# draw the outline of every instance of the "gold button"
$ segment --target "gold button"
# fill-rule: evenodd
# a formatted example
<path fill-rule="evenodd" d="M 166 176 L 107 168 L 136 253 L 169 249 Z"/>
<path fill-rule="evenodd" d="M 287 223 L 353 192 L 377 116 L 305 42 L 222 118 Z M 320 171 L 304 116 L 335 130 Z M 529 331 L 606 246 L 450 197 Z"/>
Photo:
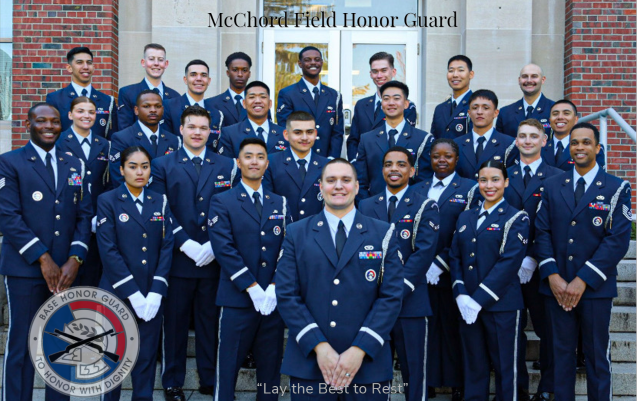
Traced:
<path fill-rule="evenodd" d="M 266 252 L 264 251 L 266 251 L 266 247 L 262 247 L 262 249 L 261 247 L 262 251 Z"/>
<path fill-rule="evenodd" d="M 472 242 L 475 243 L 476 242 L 476 238 L 472 238 Z"/>
<path fill-rule="evenodd" d="M 472 253 L 468 256 L 473 257 L 476 255 L 473 253 Z"/>
<path fill-rule="evenodd" d="M 266 261 L 265 263 L 264 261 L 262 264 L 262 267 L 266 267 L 267 265 Z"/>
<path fill-rule="evenodd" d="M 91 175 L 91 171 L 87 171 L 87 175 Z"/>
<path fill-rule="evenodd" d="M 55 236 L 59 236 L 60 235 L 59 231 L 55 231 L 54 234 Z"/>
<path fill-rule="evenodd" d="M 336 327 L 336 322 L 332 321 L 330 323 L 331 328 L 332 327 Z"/>
<path fill-rule="evenodd" d="M 473 270 L 473 266 L 469 266 L 468 269 L 469 270 Z"/>
<path fill-rule="evenodd" d="M 147 248 L 146 247 L 142 247 L 142 251 L 145 252 L 147 251 Z"/>
<path fill-rule="evenodd" d="M 60 220 L 61 216 L 60 215 L 56 215 L 56 220 Z"/>
<path fill-rule="evenodd" d="M 332 303 L 333 306 L 337 306 L 338 305 L 338 301 L 337 300 L 333 300 Z"/>
<path fill-rule="evenodd" d="M 573 243 L 573 239 L 569 239 L 568 243 L 569 241 L 569 244 L 571 244 Z"/>
<path fill-rule="evenodd" d="M 332 282 L 336 285 L 339 285 L 340 281 L 339 279 L 336 279 Z"/>
<path fill-rule="evenodd" d="M 147 264 L 147 261 L 146 260 L 142 260 L 142 264 L 145 265 Z"/>
<path fill-rule="evenodd" d="M 206 231 L 206 226 L 202 226 L 201 229 L 202 227 L 202 231 Z"/>
<path fill-rule="evenodd" d="M 303 203 L 306 201 L 305 198 L 302 198 L 301 201 Z"/>
<path fill-rule="evenodd" d="M 305 213 L 302 209 L 300 212 L 300 215 L 304 215 Z"/>
<path fill-rule="evenodd" d="M 569 261 L 572 261 L 573 260 L 573 256 L 572 255 L 568 257 Z"/>
<path fill-rule="evenodd" d="M 263 231 L 261 231 L 261 235 L 264 236 L 265 234 L 265 232 Z"/>
<path fill-rule="evenodd" d="M 147 234 L 145 233 L 143 233 L 142 237 L 145 238 L 147 238 Z"/>
<path fill-rule="evenodd" d="M 577 225 L 576 224 L 576 221 L 572 221 L 571 224 L 573 226 Z"/>
<path fill-rule="evenodd" d="M 204 217 L 206 215 L 204 214 L 206 213 L 202 212 L 201 211 L 200 216 Z"/>

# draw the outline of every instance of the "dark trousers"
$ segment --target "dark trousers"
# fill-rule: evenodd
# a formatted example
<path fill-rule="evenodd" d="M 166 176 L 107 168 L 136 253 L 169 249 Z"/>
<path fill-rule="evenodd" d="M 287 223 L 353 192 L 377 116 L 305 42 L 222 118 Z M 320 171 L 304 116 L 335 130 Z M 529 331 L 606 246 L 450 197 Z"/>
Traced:
<path fill-rule="evenodd" d="M 590 401 L 612 400 L 612 384 L 610 352 L 610 335 L 609 331 L 612 303 L 612 298 L 592 299 L 581 299 L 577 306 L 570 312 L 564 311 L 553 296 L 545 297 L 546 306 L 553 332 L 553 347 L 555 370 L 555 400 L 570 401 L 575 400 L 576 362 L 576 354 L 577 338 L 581 331 L 583 349 L 586 359 L 587 396 Z"/>
<path fill-rule="evenodd" d="M 335 389 L 331 390 L 322 380 L 307 380 L 294 377 L 290 377 L 291 401 L 388 401 L 390 398 L 390 381 L 379 383 L 351 385 L 347 388 L 339 392 Z"/>
<path fill-rule="evenodd" d="M 218 331 L 218 313 L 219 309 L 215 304 L 219 279 L 195 278 L 185 278 L 171 276 L 167 294 L 163 325 L 162 364 L 162 384 L 164 388 L 175 387 L 183 387 L 185 381 L 189 324 L 194 313 L 196 361 L 199 378 L 201 386 L 214 387 Z"/>
<path fill-rule="evenodd" d="M 102 272 L 102 265 L 99 253 L 95 234 L 92 234 L 89 244 L 89 249 L 85 260 L 82 266 L 78 269 L 78 274 L 72 286 L 87 286 L 98 287 Z"/>
<path fill-rule="evenodd" d="M 274 389 L 280 385 L 280 370 L 283 354 L 284 324 L 276 308 L 269 316 L 262 315 L 252 307 L 248 308 L 222 307 L 219 313 L 219 334 L 216 369 L 215 401 L 233 401 L 239 371 L 248 351 L 252 350 L 256 365 L 257 391 L 257 397 L 259 401 L 278 400 L 278 395 Z"/>
<path fill-rule="evenodd" d="M 428 327 L 428 317 L 422 317 L 420 318 L 398 318 L 396 323 L 391 333 L 391 338 L 400 362 L 403 382 L 406 384 L 405 389 L 405 398 L 407 401 L 416 400 L 427 400 L 427 389 L 426 372 Z"/>
<path fill-rule="evenodd" d="M 433 316 L 429 317 L 429 329 L 427 363 L 427 385 L 433 387 L 463 387 L 463 362 L 459 329 L 460 313 L 451 289 L 428 285 L 429 297 L 433 312 Z"/>
<path fill-rule="evenodd" d="M 463 319 L 460 323 L 460 330 L 464 359 L 465 395 L 465 401 L 489 401 L 490 362 L 495 370 L 496 399 L 506 401 L 516 400 L 517 396 L 517 358 L 519 339 L 519 334 L 522 329 L 521 324 L 521 311 L 517 311 L 494 312 L 480 311 L 476 322 L 470 325 L 466 324 Z"/>

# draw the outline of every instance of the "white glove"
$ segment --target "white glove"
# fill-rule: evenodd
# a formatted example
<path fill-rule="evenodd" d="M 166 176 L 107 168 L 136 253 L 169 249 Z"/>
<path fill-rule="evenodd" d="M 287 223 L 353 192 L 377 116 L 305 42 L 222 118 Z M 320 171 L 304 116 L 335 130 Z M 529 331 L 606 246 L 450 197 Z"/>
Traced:
<path fill-rule="evenodd" d="M 96 233 L 96 225 L 97 219 L 96 221 L 96 216 L 94 216 L 91 221 L 91 229 L 92 233 Z"/>
<path fill-rule="evenodd" d="M 482 308 L 482 306 L 476 302 L 473 298 L 469 297 L 467 304 L 467 319 L 464 320 L 469 324 L 473 324 L 477 319 L 478 314 Z"/>
<path fill-rule="evenodd" d="M 201 251 L 202 247 L 202 245 L 201 245 L 195 241 L 189 239 L 189 240 L 185 241 L 183 245 L 180 247 L 180 251 L 184 252 L 189 258 L 196 262 L 198 256 Z"/>
<path fill-rule="evenodd" d="M 271 314 L 274 309 L 276 308 L 277 302 L 275 290 L 275 284 L 270 284 L 265 291 L 265 297 L 262 304 L 260 308 L 262 315 L 267 315 Z"/>
<path fill-rule="evenodd" d="M 429 269 L 426 274 L 427 281 L 428 283 L 433 285 L 437 285 L 439 281 L 439 277 L 444 271 L 438 267 L 435 263 L 432 263 Z"/>
<path fill-rule="evenodd" d="M 138 291 L 128 297 L 129 300 L 136 314 L 140 319 L 144 319 L 145 315 L 146 305 L 146 298 L 142 295 L 140 291 Z"/>
<path fill-rule="evenodd" d="M 201 250 L 197 256 L 195 260 L 197 266 L 199 267 L 207 265 L 213 261 L 215 257 L 210 241 L 209 241 L 201 245 Z"/>
<path fill-rule="evenodd" d="M 468 311 L 468 304 L 471 297 L 467 295 L 459 295 L 456 297 L 456 301 L 460 312 L 462 316 L 463 320 L 467 321 Z"/>
<path fill-rule="evenodd" d="M 156 315 L 160 306 L 162 298 L 162 295 L 154 292 L 149 292 L 146 298 L 146 304 L 145 315 L 144 320 L 149 321 L 153 319 Z"/>
<path fill-rule="evenodd" d="M 523 259 L 521 267 L 518 272 L 518 275 L 520 279 L 521 284 L 525 284 L 530 281 L 537 266 L 537 261 L 529 256 L 527 256 Z"/>
<path fill-rule="evenodd" d="M 251 298 L 256 311 L 261 313 L 261 307 L 266 297 L 266 293 L 258 284 L 254 286 L 247 289 L 247 291 Z"/>

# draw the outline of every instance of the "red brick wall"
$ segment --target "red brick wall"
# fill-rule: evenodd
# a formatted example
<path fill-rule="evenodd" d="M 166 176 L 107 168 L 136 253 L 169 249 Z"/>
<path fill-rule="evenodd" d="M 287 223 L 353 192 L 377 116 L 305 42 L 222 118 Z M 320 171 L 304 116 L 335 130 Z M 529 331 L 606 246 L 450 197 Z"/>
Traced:
<path fill-rule="evenodd" d="M 60 89 L 70 83 L 70 75 L 65 69 L 67 51 L 76 46 L 88 46 L 93 53 L 96 67 L 92 83 L 95 88 L 110 95 L 116 95 L 118 86 L 118 0 L 13 0 L 13 109 L 12 144 L 14 148 L 24 145 L 28 139 L 24 123 L 28 109 L 35 102 L 44 101 L 47 93 Z"/>
<path fill-rule="evenodd" d="M 565 52 L 565 96 L 575 102 L 581 117 L 612 106 L 634 129 L 636 123 L 636 30 L 636 9 L 634 0 L 613 1 L 607 0 L 566 0 Z M 629 181 L 633 190 L 633 205 L 635 205 L 636 183 L 636 149 L 635 142 L 623 132 L 613 120 L 608 118 L 608 162 L 607 171 Z M 599 127 L 599 120 L 591 122 Z"/>

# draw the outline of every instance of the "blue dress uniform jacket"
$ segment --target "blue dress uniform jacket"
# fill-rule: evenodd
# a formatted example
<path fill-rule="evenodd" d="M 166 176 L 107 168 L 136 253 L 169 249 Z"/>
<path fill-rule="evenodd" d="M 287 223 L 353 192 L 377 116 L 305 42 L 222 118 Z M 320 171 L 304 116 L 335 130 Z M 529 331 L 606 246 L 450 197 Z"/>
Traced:
<path fill-rule="evenodd" d="M 143 132 L 139 122 L 135 122 L 134 125 L 116 133 L 112 137 L 109 158 L 109 167 L 112 186 L 116 188 L 125 182 L 119 170 L 121 153 L 130 146 L 140 146 L 146 149 L 149 153 L 152 159 L 175 152 L 181 148 L 181 139 L 175 135 L 167 131 L 160 126 L 157 132 L 158 138 L 157 155 L 153 155 L 152 145 L 149 139 Z"/>
<path fill-rule="evenodd" d="M 185 93 L 181 97 L 169 100 L 164 103 L 164 120 L 163 124 L 166 129 L 175 135 L 180 136 L 181 116 L 184 111 L 187 107 L 191 106 Z M 213 107 L 210 107 L 204 102 L 205 109 L 209 112 L 211 119 L 210 126 L 211 132 L 207 144 L 213 151 L 216 151 L 219 137 L 224 118 L 224 114 Z"/>
<path fill-rule="evenodd" d="M 570 145 L 566 146 L 556 162 L 555 157 L 555 147 L 553 139 L 549 138 L 547 145 L 542 148 L 542 152 L 541 154 L 542 158 L 546 163 L 563 171 L 571 171 L 574 167 L 574 162 L 570 154 Z M 596 162 L 601 168 L 605 168 L 605 160 L 604 147 L 602 144 L 600 151 L 596 157 Z"/>
<path fill-rule="evenodd" d="M 90 96 L 91 100 L 95 102 L 96 106 L 96 122 L 92 128 L 92 132 L 103 137 L 110 138 L 110 135 L 118 130 L 118 124 L 117 103 L 113 97 L 105 94 L 92 87 Z M 71 102 L 81 95 L 75 93 L 73 86 L 70 84 L 64 88 L 46 95 L 46 102 L 56 107 L 60 113 L 63 132 L 70 129 L 72 122 L 68 117 L 68 113 L 70 109 Z"/>
<path fill-rule="evenodd" d="M 375 99 L 376 95 L 373 95 L 359 100 L 356 104 L 354 110 L 354 115 L 347 140 L 347 157 L 349 161 L 355 159 L 361 135 L 368 132 L 376 129 L 384 125 L 385 119 L 385 115 L 381 107 L 375 119 L 374 114 L 376 108 Z M 417 120 L 417 112 L 416 105 L 410 101 L 408 107 L 404 112 L 404 117 L 408 124 L 415 127 Z"/>
<path fill-rule="evenodd" d="M 204 100 L 204 105 L 207 110 L 215 109 L 221 111 L 224 117 L 219 129 L 239 123 L 247 118 L 247 112 L 244 107 L 238 115 L 234 98 L 230 97 L 228 90 L 227 90 L 218 95 Z"/>
<path fill-rule="evenodd" d="M 118 95 L 119 106 L 118 108 L 119 130 L 123 130 L 133 125 L 138 119 L 134 112 L 138 95 L 144 90 L 151 89 L 147 84 L 144 77 L 141 82 L 136 84 L 132 84 L 121 88 Z M 165 103 L 180 96 L 178 92 L 170 88 L 162 81 L 164 91 L 163 96 L 163 103 Z"/>
<path fill-rule="evenodd" d="M 249 137 L 257 138 L 257 135 L 249 121 L 246 119 L 236 124 L 228 127 L 222 128 L 219 140 L 218 151 L 220 155 L 232 158 L 237 158 L 239 154 L 240 145 L 243 140 Z M 286 150 L 290 145 L 283 135 L 284 128 L 275 124 L 269 120 L 269 131 L 267 141 L 267 153 L 270 154 Z"/>
<path fill-rule="evenodd" d="M 496 126 L 497 131 L 514 138 L 517 137 L 517 133 L 520 122 L 526 119 L 526 111 L 524 107 L 524 99 L 521 99 L 516 102 L 501 108 L 497 119 Z M 537 105 L 533 110 L 529 118 L 533 118 L 539 121 L 543 125 L 546 135 L 550 137 L 551 129 L 549 120 L 550 116 L 550 110 L 555 102 L 549 99 L 541 93 L 540 99 Z"/>
<path fill-rule="evenodd" d="M 363 199 L 384 192 L 386 185 L 382 173 L 384 153 L 389 149 L 388 136 L 383 126 L 362 136 L 360 142 L 356 159 L 353 163 L 356 169 L 360 186 L 358 198 Z M 426 132 L 405 124 L 402 131 L 399 135 L 396 145 L 406 148 L 414 157 L 416 173 L 412 179 L 412 183 L 416 183 L 431 177 L 433 173 L 430 160 L 430 149 L 434 139 L 432 135 Z"/>
<path fill-rule="evenodd" d="M 452 116 L 452 96 L 445 101 L 437 105 L 435 109 L 430 132 L 433 134 L 436 139 L 441 138 L 446 138 L 453 139 L 472 132 L 472 123 L 468 115 L 469 105 L 469 101 L 473 91 L 469 90 L 464 96 L 462 101 L 456 106 Z"/>
<path fill-rule="evenodd" d="M 286 198 L 293 222 L 316 214 L 322 211 L 324 203 L 322 195 L 320 191 L 320 178 L 322 170 L 328 159 L 312 152 L 310 163 L 305 166 L 307 170 L 305 179 L 302 183 L 297 163 L 292 155 L 292 150 L 288 149 L 282 152 L 278 152 L 269 156 L 270 162 L 263 179 L 263 184 L 264 188 Z"/>
<path fill-rule="evenodd" d="M 365 384 L 391 380 L 393 373 L 392 357 L 389 344 L 390 332 L 400 311 L 404 284 L 403 280 L 402 265 L 398 256 L 398 244 L 389 224 L 366 216 L 357 212 L 339 260 L 324 212 L 289 225 L 277 271 L 277 298 L 279 311 L 289 329 L 289 340 L 286 347 L 281 373 L 304 379 L 324 380 L 312 349 L 320 342 L 328 342 L 338 354 L 355 345 L 365 351 L 366 355 L 359 370 L 353 380 L 353 384 Z"/>
<path fill-rule="evenodd" d="M 456 173 L 465 178 L 476 180 L 478 179 L 479 168 L 484 162 L 492 159 L 504 162 L 507 168 L 517 164 L 519 159 L 519 152 L 514 143 L 514 139 L 499 132 L 494 129 L 488 143 L 486 143 L 480 160 L 476 161 L 473 139 L 471 132 L 453 140 L 458 144 L 460 151 L 459 158 L 456 169 Z"/>
<path fill-rule="evenodd" d="M 294 111 L 305 111 L 313 115 L 316 123 L 317 135 L 313 151 L 322 156 L 335 158 L 340 157 L 342 152 L 344 131 L 343 108 L 341 94 L 335 90 L 321 83 L 318 107 L 315 104 L 312 95 L 301 78 L 297 83 L 280 90 L 278 97 L 277 124 L 283 127 L 286 126 L 287 117 Z"/>

